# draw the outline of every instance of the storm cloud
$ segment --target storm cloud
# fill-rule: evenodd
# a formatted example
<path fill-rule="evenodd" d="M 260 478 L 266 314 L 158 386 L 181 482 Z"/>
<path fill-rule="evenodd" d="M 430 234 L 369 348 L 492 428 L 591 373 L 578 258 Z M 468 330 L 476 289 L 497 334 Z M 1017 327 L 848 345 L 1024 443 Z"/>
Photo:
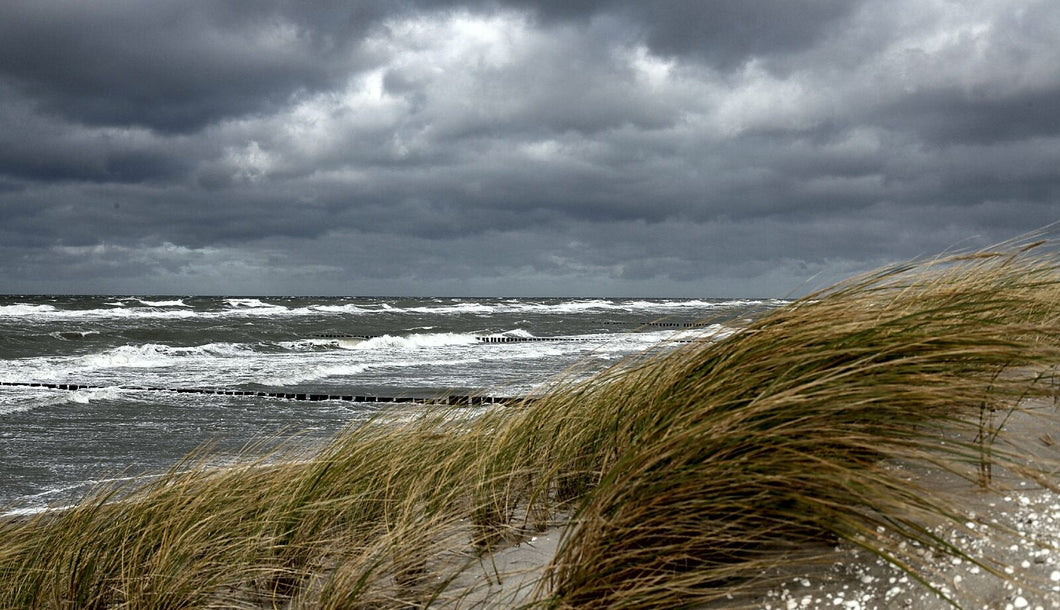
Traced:
<path fill-rule="evenodd" d="M 514 2 L 103 2 L 37 1 L 0 8 L 0 293 L 49 293 L 784 296 L 888 262 L 998 242 L 1060 221 L 1060 5 L 1050 1 L 746 2 Z"/>

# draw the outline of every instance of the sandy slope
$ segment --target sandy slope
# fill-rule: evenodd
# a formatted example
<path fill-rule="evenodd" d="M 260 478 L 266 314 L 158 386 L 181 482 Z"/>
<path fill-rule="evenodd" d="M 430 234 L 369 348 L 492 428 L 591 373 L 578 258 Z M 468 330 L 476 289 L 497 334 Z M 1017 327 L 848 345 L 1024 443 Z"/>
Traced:
<path fill-rule="evenodd" d="M 969 481 L 947 473 L 892 465 L 912 482 L 926 489 L 945 492 L 969 517 L 963 522 L 936 523 L 932 528 L 935 533 L 969 552 L 969 556 L 995 568 L 1004 579 L 971 561 L 917 547 L 904 547 L 905 551 L 931 566 L 930 584 L 962 608 L 1005 609 L 1060 608 L 1060 494 L 1007 472 L 994 472 L 990 489 L 984 490 Z M 880 609 L 940 609 L 953 607 L 930 588 L 892 565 L 848 543 L 834 548 L 833 562 L 806 566 L 768 576 L 779 577 L 784 584 L 702 608 L 827 609 L 859 610 Z M 560 524 L 512 546 L 497 551 L 468 567 L 451 585 L 435 607 L 454 608 L 511 608 L 529 600 L 548 562 L 553 558 L 563 529 Z M 1053 442 L 1060 434 L 1042 428 L 1041 419 L 1021 416 L 1005 422 L 1004 431 L 1015 439 L 1026 440 L 1036 453 L 1027 457 L 1039 463 L 1060 463 L 1060 444 Z M 1051 404 L 1035 405 L 1044 412 L 1055 409 Z"/>

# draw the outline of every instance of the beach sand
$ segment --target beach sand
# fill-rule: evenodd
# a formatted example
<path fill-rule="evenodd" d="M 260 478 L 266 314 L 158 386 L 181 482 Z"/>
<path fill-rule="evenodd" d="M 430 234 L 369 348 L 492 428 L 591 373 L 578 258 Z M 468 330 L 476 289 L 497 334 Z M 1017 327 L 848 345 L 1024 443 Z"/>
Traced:
<path fill-rule="evenodd" d="M 902 549 L 925 564 L 931 574 L 927 586 L 892 564 L 847 542 L 827 549 L 828 561 L 790 567 L 764 576 L 775 584 L 754 589 L 746 595 L 699 606 L 702 610 L 727 608 L 868 610 L 873 609 L 941 609 L 955 607 L 930 588 L 936 588 L 961 608 L 1007 610 L 1060 608 L 1060 494 L 1009 472 L 994 471 L 988 490 L 958 475 L 928 468 L 888 464 L 913 484 L 942 493 L 969 517 L 965 521 L 927 524 L 936 535 L 970 553 L 967 559 L 911 545 Z M 511 608 L 529 602 L 558 547 L 565 525 L 559 522 L 541 533 L 530 534 L 515 544 L 500 549 L 473 562 L 451 584 L 432 608 Z M 1052 440 L 1060 435 L 1042 428 L 1043 419 L 1033 416 L 1035 409 L 1044 414 L 1056 411 L 1051 403 L 1042 402 L 1023 414 L 1006 419 L 1003 431 L 1011 439 L 1029 442 L 1019 447 L 1035 451 L 1026 458 L 1041 463 L 1060 463 L 1060 445 Z M 996 574 L 968 559 L 994 567 Z M 975 477 L 973 467 L 969 464 L 968 476 Z"/>
<path fill-rule="evenodd" d="M 982 507 L 978 522 L 965 527 L 981 528 L 984 523 L 1009 528 L 1019 534 L 1014 538 L 985 535 L 968 545 L 979 559 L 998 563 L 1008 579 L 1001 579 L 969 561 L 941 554 L 929 560 L 936 574 L 930 581 L 961 607 L 1004 610 L 1060 608 L 1060 510 L 1060 495 L 1044 489 L 1025 488 L 1007 493 L 969 493 L 970 500 Z M 803 566 L 804 570 L 790 570 L 783 585 L 766 588 L 758 593 L 700 606 L 704 610 L 727 608 L 868 610 L 875 609 L 948 609 L 954 606 L 895 566 L 845 543 L 835 548 L 832 564 Z M 556 550 L 563 528 L 555 527 L 515 545 L 498 551 L 467 568 L 432 607 L 443 608 L 512 608 L 528 601 Z M 939 527 L 937 531 L 952 542 L 970 541 L 965 528 Z M 921 550 L 921 554 L 931 557 L 931 551 Z"/>

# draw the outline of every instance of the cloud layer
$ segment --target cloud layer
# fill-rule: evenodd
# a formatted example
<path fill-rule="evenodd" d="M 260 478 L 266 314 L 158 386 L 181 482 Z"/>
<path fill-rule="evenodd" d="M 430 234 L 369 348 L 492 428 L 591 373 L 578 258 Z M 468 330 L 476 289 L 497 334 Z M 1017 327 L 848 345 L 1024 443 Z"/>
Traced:
<path fill-rule="evenodd" d="M 1002 240 L 1060 219 L 1060 6 L 1053 2 L 825 1 L 796 3 L 698 2 L 233 2 L 206 3 L 33 2 L 6 8 L 0 31 L 0 292 L 97 292 L 313 294 L 621 294 L 655 296 L 780 296 L 884 262 Z"/>

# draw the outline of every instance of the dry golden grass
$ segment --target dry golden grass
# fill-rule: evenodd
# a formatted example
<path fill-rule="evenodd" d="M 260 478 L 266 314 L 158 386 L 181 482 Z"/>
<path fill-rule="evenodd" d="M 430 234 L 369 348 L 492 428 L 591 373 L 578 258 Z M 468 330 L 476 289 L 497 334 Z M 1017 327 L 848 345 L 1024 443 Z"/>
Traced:
<path fill-rule="evenodd" d="M 945 548 L 925 524 L 966 518 L 940 490 L 920 488 L 885 466 L 899 462 L 947 469 L 985 487 L 1000 468 L 1052 485 L 1055 466 L 1029 458 L 1016 439 L 1004 439 L 1005 416 L 1038 400 L 1055 401 L 1060 350 L 1060 261 L 1051 245 L 1019 246 L 882 270 L 799 300 L 719 342 L 660 347 L 585 382 L 564 384 L 532 403 L 482 410 L 432 410 L 402 424 L 382 419 L 350 429 L 308 459 L 294 447 L 223 469 L 205 468 L 209 455 L 195 456 L 143 489 L 103 489 L 74 509 L 0 523 L 0 607 L 82 608 L 241 607 L 377 608 L 430 605 L 469 564 L 489 561 L 489 551 L 564 515 L 571 520 L 554 560 L 527 604 L 548 607 L 674 607 L 715 600 L 753 586 L 769 568 L 813 559 L 825 543 L 846 539 L 920 576 L 927 567 L 901 552 L 903 540 Z M 1053 433 L 1055 410 L 1040 411 L 1045 435 Z"/>

